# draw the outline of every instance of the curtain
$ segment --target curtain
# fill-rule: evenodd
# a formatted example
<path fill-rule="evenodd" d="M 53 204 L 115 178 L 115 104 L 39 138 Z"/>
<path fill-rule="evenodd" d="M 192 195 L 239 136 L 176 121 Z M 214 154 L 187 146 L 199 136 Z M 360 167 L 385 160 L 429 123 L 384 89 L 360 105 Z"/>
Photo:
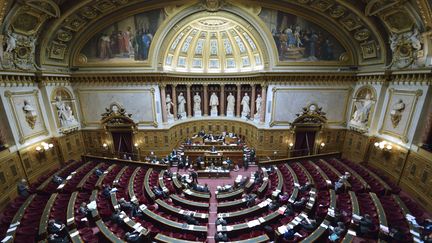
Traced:
<path fill-rule="evenodd" d="M 133 153 L 132 146 L 133 148 L 132 141 L 132 132 L 112 132 L 113 141 L 114 143 L 114 147 L 115 153 L 121 155 L 119 156 L 123 156 L 125 153 L 127 157 L 132 156 L 132 151 Z"/>
<path fill-rule="evenodd" d="M 307 131 L 309 132 L 302 131 L 298 131 L 300 132 L 296 132 L 296 137 L 294 151 L 294 156 L 305 156 L 313 153 L 313 149 L 315 140 L 315 136 L 316 132 L 314 131 Z"/>

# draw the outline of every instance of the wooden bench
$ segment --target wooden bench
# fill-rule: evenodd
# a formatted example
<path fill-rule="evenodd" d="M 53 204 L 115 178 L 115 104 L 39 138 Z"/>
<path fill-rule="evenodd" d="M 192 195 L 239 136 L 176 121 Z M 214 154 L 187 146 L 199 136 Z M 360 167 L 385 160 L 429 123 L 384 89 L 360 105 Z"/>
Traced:
<path fill-rule="evenodd" d="M 150 176 L 153 171 L 153 169 L 151 168 L 149 168 L 146 173 L 145 175 L 144 184 L 144 188 L 147 196 L 153 201 L 155 200 L 156 196 L 150 187 L 149 180 L 150 180 Z"/>
<path fill-rule="evenodd" d="M 68 203 L 67 210 L 66 224 L 70 230 L 76 227 L 75 218 L 75 205 L 77 198 L 78 192 L 76 191 L 72 193 Z"/>
<path fill-rule="evenodd" d="M 309 160 L 310 161 L 306 161 L 317 170 L 321 176 L 325 181 L 327 185 L 327 187 L 331 187 L 332 186 L 332 182 L 329 178 L 327 174 L 317 165 L 311 161 Z"/>
<path fill-rule="evenodd" d="M 300 186 L 299 181 L 297 175 L 290 165 L 289 164 L 285 164 L 286 167 L 289 171 L 293 179 L 294 188 L 292 193 L 288 201 L 292 203 L 293 202 L 295 201 L 298 195 L 299 191 L 298 187 Z"/>
<path fill-rule="evenodd" d="M 86 162 L 88 163 L 85 163 L 79 167 L 79 168 L 72 172 L 70 174 L 68 177 L 64 178 L 63 182 L 57 187 L 57 190 L 61 190 L 65 187 L 69 180 L 73 178 L 75 175 L 77 173 L 84 169 L 90 162 Z"/>
<path fill-rule="evenodd" d="M 232 200 L 241 197 L 244 192 L 244 190 L 243 188 L 239 188 L 230 192 L 219 192 L 216 194 L 216 198 L 218 201 L 221 200 Z"/>
<path fill-rule="evenodd" d="M 352 191 L 349 191 L 350 200 L 351 202 L 352 212 L 352 216 L 356 215 L 359 216 L 360 216 L 360 209 L 356 194 Z M 354 226 L 353 228 L 352 226 L 350 230 L 349 228 L 348 230 L 341 242 L 346 243 L 354 242 L 353 241 L 356 235 Z M 351 224 L 353 227 L 353 219 L 351 219 Z"/>
<path fill-rule="evenodd" d="M 192 201 L 182 198 L 179 196 L 175 194 L 171 194 L 170 197 L 174 203 L 175 204 L 180 205 L 193 210 L 194 209 L 198 208 L 200 209 L 204 209 L 208 210 L 209 208 L 209 203 L 205 203 L 201 202 Z"/>
<path fill-rule="evenodd" d="M 92 169 L 83 177 L 79 183 L 76 188 L 79 190 L 83 190 L 83 188 L 88 179 L 91 175 L 93 175 L 96 170 L 97 169 L 102 165 L 100 164 L 96 166 Z"/>
<path fill-rule="evenodd" d="M 266 235 L 268 234 L 262 234 L 264 235 L 257 236 L 249 239 L 234 241 L 229 241 L 232 243 L 260 243 L 269 242 L 270 240 L 268 236 Z"/>
<path fill-rule="evenodd" d="M 308 179 L 308 181 L 313 187 L 315 184 L 315 182 L 313 178 L 309 172 L 301 163 L 297 162 L 296 163 L 301 169 Z"/>
<path fill-rule="evenodd" d="M 222 202 L 217 204 L 217 211 L 220 212 L 228 211 L 231 208 L 240 207 L 245 206 L 247 201 L 245 198 L 243 198 L 236 200 L 232 201 Z M 254 195 L 253 193 L 252 195 L 256 197 L 255 193 Z"/>
<path fill-rule="evenodd" d="M 42 192 L 48 185 L 51 182 L 54 175 L 58 175 L 60 174 L 69 168 L 76 163 L 79 163 L 77 162 L 72 162 L 59 170 L 52 175 L 47 178 L 44 182 L 37 187 L 37 191 L 40 192 Z"/>
<path fill-rule="evenodd" d="M 333 161 L 334 161 L 343 167 L 347 171 L 352 175 L 358 179 L 362 185 L 364 189 L 370 189 L 370 187 L 369 185 L 364 178 L 360 175 L 354 170 L 350 167 L 344 163 L 337 159 L 333 159 Z"/>
<path fill-rule="evenodd" d="M 412 236 L 413 242 L 419 242 L 420 240 L 421 235 L 419 229 L 412 224 L 407 220 L 407 222 L 409 226 L 410 232 Z M 407 214 L 411 215 L 411 213 L 407 206 L 405 204 L 401 199 L 399 196 L 400 195 L 393 194 L 393 197 L 401 209 L 405 217 Z"/>
<path fill-rule="evenodd" d="M 28 197 L 15 214 L 6 233 L 5 237 L 2 242 L 4 243 L 9 242 L 14 242 L 16 231 L 19 227 L 21 220 L 27 208 L 36 196 L 36 194 L 33 194 Z"/>
<path fill-rule="evenodd" d="M 267 207 L 271 201 L 271 199 L 266 199 L 268 200 L 265 200 L 260 203 L 248 208 L 241 210 L 232 212 L 224 213 L 218 213 L 217 217 L 219 218 L 222 217 L 229 222 L 234 221 L 238 219 L 245 219 L 259 214 L 263 211 L 267 210 Z"/>
<path fill-rule="evenodd" d="M 102 186 L 103 181 L 108 174 L 110 173 L 113 168 L 117 166 L 117 165 L 114 164 L 114 165 L 109 166 L 98 179 L 95 185 L 95 188 L 102 189 L 103 184 Z"/>
<path fill-rule="evenodd" d="M 206 193 L 198 192 L 194 190 L 190 189 L 184 189 L 183 192 L 184 193 L 186 197 L 193 199 L 193 200 L 204 201 L 208 202 L 211 196 L 210 193 Z"/>
<path fill-rule="evenodd" d="M 137 167 L 133 172 L 130 178 L 129 177 L 128 190 L 129 196 L 131 201 L 136 204 L 137 204 L 138 206 L 139 202 L 135 194 L 134 187 L 134 182 L 137 174 L 141 168 L 142 167 Z"/>
<path fill-rule="evenodd" d="M 386 216 L 385 211 L 380 201 L 380 200 L 376 194 L 372 192 L 370 192 L 370 195 L 376 208 L 378 215 L 379 221 L 380 227 L 379 225 L 380 231 L 380 236 L 385 236 L 382 234 L 386 234 L 383 232 L 386 231 L 388 232 L 389 228 L 388 229 L 388 224 Z"/>
<path fill-rule="evenodd" d="M 39 228 L 39 233 L 38 231 L 39 236 L 39 240 L 43 240 L 47 239 L 48 233 L 48 223 L 50 215 L 51 209 L 58 195 L 59 194 L 55 193 L 51 195 L 49 199 L 45 205 L 45 207 L 40 219 Z"/>
<path fill-rule="evenodd" d="M 330 221 L 326 219 L 313 231 L 313 232 L 300 242 L 304 243 L 317 242 L 327 230 L 330 224 Z"/>
<path fill-rule="evenodd" d="M 177 217 L 182 218 L 187 214 L 192 214 L 193 217 L 199 221 L 204 222 L 202 221 L 208 222 L 209 214 L 201 213 L 180 209 L 168 204 L 164 201 L 160 199 L 157 199 L 156 202 L 159 207 L 158 210 L 165 210 L 165 211 L 177 216 Z"/>
<path fill-rule="evenodd" d="M 154 240 L 157 242 L 164 243 L 197 243 L 197 241 L 191 241 L 178 239 L 170 237 L 161 233 L 159 233 L 155 236 Z"/>
<path fill-rule="evenodd" d="M 340 172 L 334 167 L 326 161 L 322 159 L 318 160 L 330 169 L 330 170 L 340 178 L 342 176 L 341 172 Z M 347 179 L 344 183 L 345 188 L 348 190 L 350 190 L 351 189 L 351 185 L 348 181 Z"/>
<path fill-rule="evenodd" d="M 269 182 L 268 174 L 266 170 L 264 168 L 263 171 L 263 182 L 260 187 L 259 186 L 257 193 L 259 197 L 264 196 L 264 194 L 267 189 Z"/>

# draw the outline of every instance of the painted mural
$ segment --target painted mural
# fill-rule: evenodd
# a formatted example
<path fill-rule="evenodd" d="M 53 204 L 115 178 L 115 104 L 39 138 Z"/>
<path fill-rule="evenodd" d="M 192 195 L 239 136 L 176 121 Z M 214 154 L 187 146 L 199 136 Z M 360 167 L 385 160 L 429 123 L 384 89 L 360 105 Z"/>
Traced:
<path fill-rule="evenodd" d="M 338 61 L 341 55 L 346 52 L 340 43 L 328 32 L 321 27 L 301 17 L 277 10 L 267 9 L 263 9 L 260 14 L 261 19 L 265 22 L 272 34 L 278 51 L 280 61 L 314 62 L 321 61 Z"/>
<path fill-rule="evenodd" d="M 164 11 L 161 9 L 149 11 L 132 16 L 117 22 L 99 32 L 93 37 L 90 40 L 81 51 L 81 54 L 86 55 L 88 63 L 112 63 L 125 62 L 144 61 L 148 59 L 150 49 L 154 35 L 165 18 Z"/>

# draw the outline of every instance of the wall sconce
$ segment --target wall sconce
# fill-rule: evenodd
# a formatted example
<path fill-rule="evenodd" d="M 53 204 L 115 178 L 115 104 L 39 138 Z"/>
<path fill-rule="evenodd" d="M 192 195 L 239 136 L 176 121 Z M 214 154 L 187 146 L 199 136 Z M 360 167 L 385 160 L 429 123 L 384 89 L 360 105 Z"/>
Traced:
<path fill-rule="evenodd" d="M 320 148 L 323 149 L 324 148 L 326 144 L 323 142 L 320 144 Z"/>
<path fill-rule="evenodd" d="M 45 143 L 47 142 L 43 142 L 42 141 L 41 146 L 37 146 L 36 149 L 37 152 L 42 153 L 49 150 L 50 149 L 54 147 L 54 145 L 50 143 L 51 144 Z"/>
<path fill-rule="evenodd" d="M 290 150 L 293 149 L 294 144 L 291 142 L 290 141 L 288 149 Z"/>
<path fill-rule="evenodd" d="M 137 148 L 139 147 L 139 144 L 138 143 L 134 143 L 134 147 Z"/>
<path fill-rule="evenodd" d="M 392 146 L 391 144 L 385 141 L 380 141 L 382 142 L 375 142 L 374 144 L 375 148 L 385 151 L 391 151 L 393 147 Z"/>
<path fill-rule="evenodd" d="M 106 143 L 102 143 L 104 144 L 102 145 L 105 150 L 108 150 L 108 145 Z"/>

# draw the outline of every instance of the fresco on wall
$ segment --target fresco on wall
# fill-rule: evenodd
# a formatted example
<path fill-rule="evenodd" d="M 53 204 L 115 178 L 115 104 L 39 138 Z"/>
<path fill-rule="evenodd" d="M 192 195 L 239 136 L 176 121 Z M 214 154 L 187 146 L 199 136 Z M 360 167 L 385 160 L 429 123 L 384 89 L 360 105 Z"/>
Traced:
<path fill-rule="evenodd" d="M 144 61 L 148 59 L 151 45 L 155 34 L 160 25 L 165 18 L 163 10 L 159 9 L 149 11 L 132 16 L 117 22 L 99 32 L 93 37 L 90 40 L 81 51 L 81 54 L 85 55 L 87 59 L 87 62 L 110 63 Z"/>
<path fill-rule="evenodd" d="M 338 61 L 341 55 L 346 52 L 340 43 L 328 32 L 317 25 L 298 16 L 277 10 L 267 9 L 263 9 L 260 14 L 261 19 L 263 20 L 271 32 L 278 51 L 280 61 L 314 62 L 321 61 Z"/>

